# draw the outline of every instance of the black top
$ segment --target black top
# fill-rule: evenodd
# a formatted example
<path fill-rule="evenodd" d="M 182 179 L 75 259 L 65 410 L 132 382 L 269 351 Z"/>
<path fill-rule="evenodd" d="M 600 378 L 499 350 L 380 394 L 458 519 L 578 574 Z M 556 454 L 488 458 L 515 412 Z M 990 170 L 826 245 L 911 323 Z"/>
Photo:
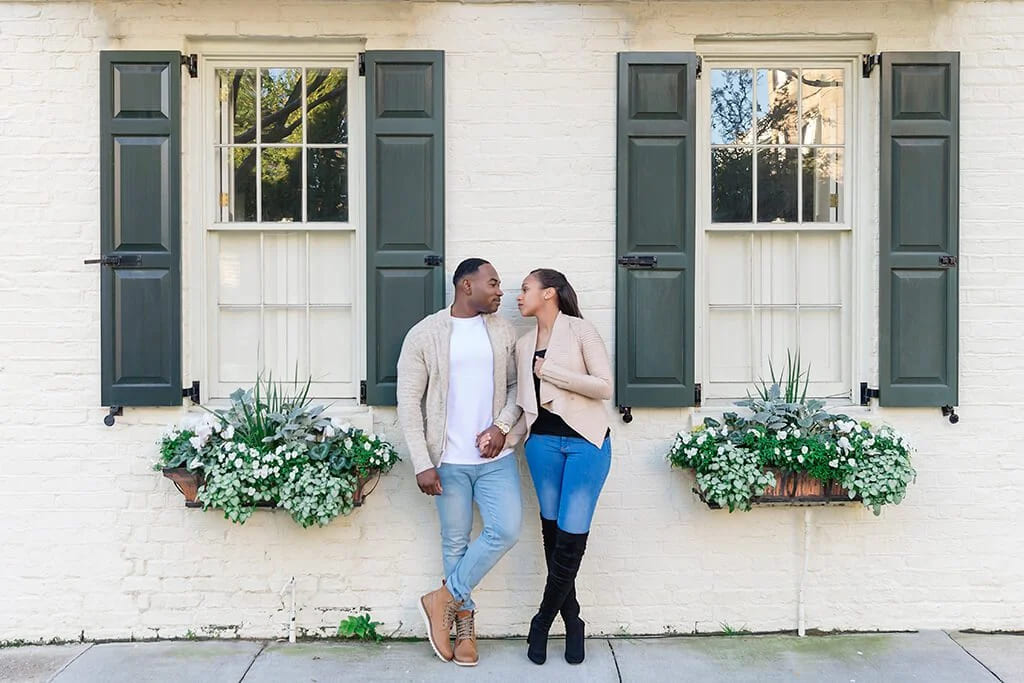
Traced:
<path fill-rule="evenodd" d="M 538 416 L 531 429 L 532 434 L 579 438 L 586 439 L 572 428 L 559 416 L 542 407 L 540 399 L 540 378 L 534 373 L 534 382 L 538 408 Z M 546 354 L 546 348 L 535 352 L 535 358 L 544 358 Z"/>

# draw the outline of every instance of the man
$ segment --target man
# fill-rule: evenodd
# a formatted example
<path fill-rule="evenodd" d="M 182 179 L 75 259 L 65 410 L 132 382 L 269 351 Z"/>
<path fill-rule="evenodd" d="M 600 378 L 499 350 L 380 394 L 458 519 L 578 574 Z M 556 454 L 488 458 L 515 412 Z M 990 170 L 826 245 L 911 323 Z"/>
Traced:
<path fill-rule="evenodd" d="M 437 589 L 421 597 L 420 606 L 433 650 L 442 660 L 473 667 L 478 661 L 471 591 L 518 540 L 522 514 L 518 471 L 508 434 L 522 412 L 516 403 L 515 333 L 511 324 L 496 314 L 503 294 L 497 272 L 486 260 L 474 258 L 463 261 L 454 273 L 455 299 L 451 307 L 432 314 L 413 327 L 405 337 L 398 365 L 398 415 L 421 492 L 436 497 L 441 531 L 445 579 Z M 479 509 L 484 524 L 482 533 L 470 543 L 474 502 Z M 450 634 L 453 623 L 457 626 L 455 646 L 451 645 Z"/>

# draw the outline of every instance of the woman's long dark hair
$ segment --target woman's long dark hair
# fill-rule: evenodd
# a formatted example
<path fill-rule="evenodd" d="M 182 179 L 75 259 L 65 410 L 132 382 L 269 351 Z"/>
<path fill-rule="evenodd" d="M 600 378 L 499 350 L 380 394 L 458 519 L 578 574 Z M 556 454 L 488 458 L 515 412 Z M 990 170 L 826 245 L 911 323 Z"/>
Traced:
<path fill-rule="evenodd" d="M 583 317 L 580 311 L 576 292 L 562 273 L 553 269 L 542 268 L 533 270 L 530 274 L 538 280 L 542 288 L 555 288 L 558 301 L 559 310 L 564 314 L 579 318 Z"/>

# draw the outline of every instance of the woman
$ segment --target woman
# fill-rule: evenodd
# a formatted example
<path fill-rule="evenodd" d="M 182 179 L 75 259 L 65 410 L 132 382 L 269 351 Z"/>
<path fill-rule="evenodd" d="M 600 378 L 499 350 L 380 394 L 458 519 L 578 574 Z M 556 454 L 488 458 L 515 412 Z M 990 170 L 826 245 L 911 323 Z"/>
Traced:
<path fill-rule="evenodd" d="M 523 317 L 536 317 L 537 328 L 520 338 L 517 344 L 518 372 L 518 405 L 525 411 L 517 426 L 521 436 L 526 436 L 525 453 L 540 505 L 542 532 L 548 571 L 542 602 L 530 625 L 528 656 L 536 665 L 545 663 L 548 633 L 556 616 L 560 611 L 566 628 L 565 660 L 574 665 L 584 661 L 584 626 L 575 592 L 575 583 L 599 495 L 610 468 L 611 457 L 609 415 L 605 401 L 612 397 L 610 365 L 605 345 L 593 325 L 581 318 L 576 293 L 561 272 L 540 268 L 527 275 L 517 302 Z"/>

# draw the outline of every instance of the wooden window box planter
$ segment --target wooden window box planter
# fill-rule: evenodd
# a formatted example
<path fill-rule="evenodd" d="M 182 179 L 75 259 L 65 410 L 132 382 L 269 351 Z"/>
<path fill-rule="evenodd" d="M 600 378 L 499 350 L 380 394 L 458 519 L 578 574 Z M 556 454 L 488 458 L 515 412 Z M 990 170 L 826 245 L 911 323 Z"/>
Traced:
<path fill-rule="evenodd" d="M 834 480 L 825 484 L 805 472 L 788 471 L 777 468 L 765 468 L 775 476 L 776 485 L 766 489 L 763 495 L 754 497 L 751 501 L 751 506 L 780 505 L 800 506 L 848 504 L 861 501 L 860 495 L 850 499 L 849 492 Z M 705 493 L 696 486 L 692 489 L 710 509 L 722 509 L 720 505 L 706 498 Z"/>
<path fill-rule="evenodd" d="M 203 508 L 203 503 L 197 500 L 198 489 L 205 483 L 204 473 L 200 470 L 190 471 L 186 468 L 162 468 L 163 476 L 171 480 L 184 497 L 186 508 Z M 368 495 L 376 488 L 376 484 L 368 491 L 364 491 L 366 485 L 372 481 L 379 481 L 380 472 L 378 471 L 365 478 L 360 478 L 357 483 L 357 487 L 353 499 L 354 507 L 360 507 Z M 254 506 L 258 508 L 277 508 L 277 502 L 261 501 Z"/>

